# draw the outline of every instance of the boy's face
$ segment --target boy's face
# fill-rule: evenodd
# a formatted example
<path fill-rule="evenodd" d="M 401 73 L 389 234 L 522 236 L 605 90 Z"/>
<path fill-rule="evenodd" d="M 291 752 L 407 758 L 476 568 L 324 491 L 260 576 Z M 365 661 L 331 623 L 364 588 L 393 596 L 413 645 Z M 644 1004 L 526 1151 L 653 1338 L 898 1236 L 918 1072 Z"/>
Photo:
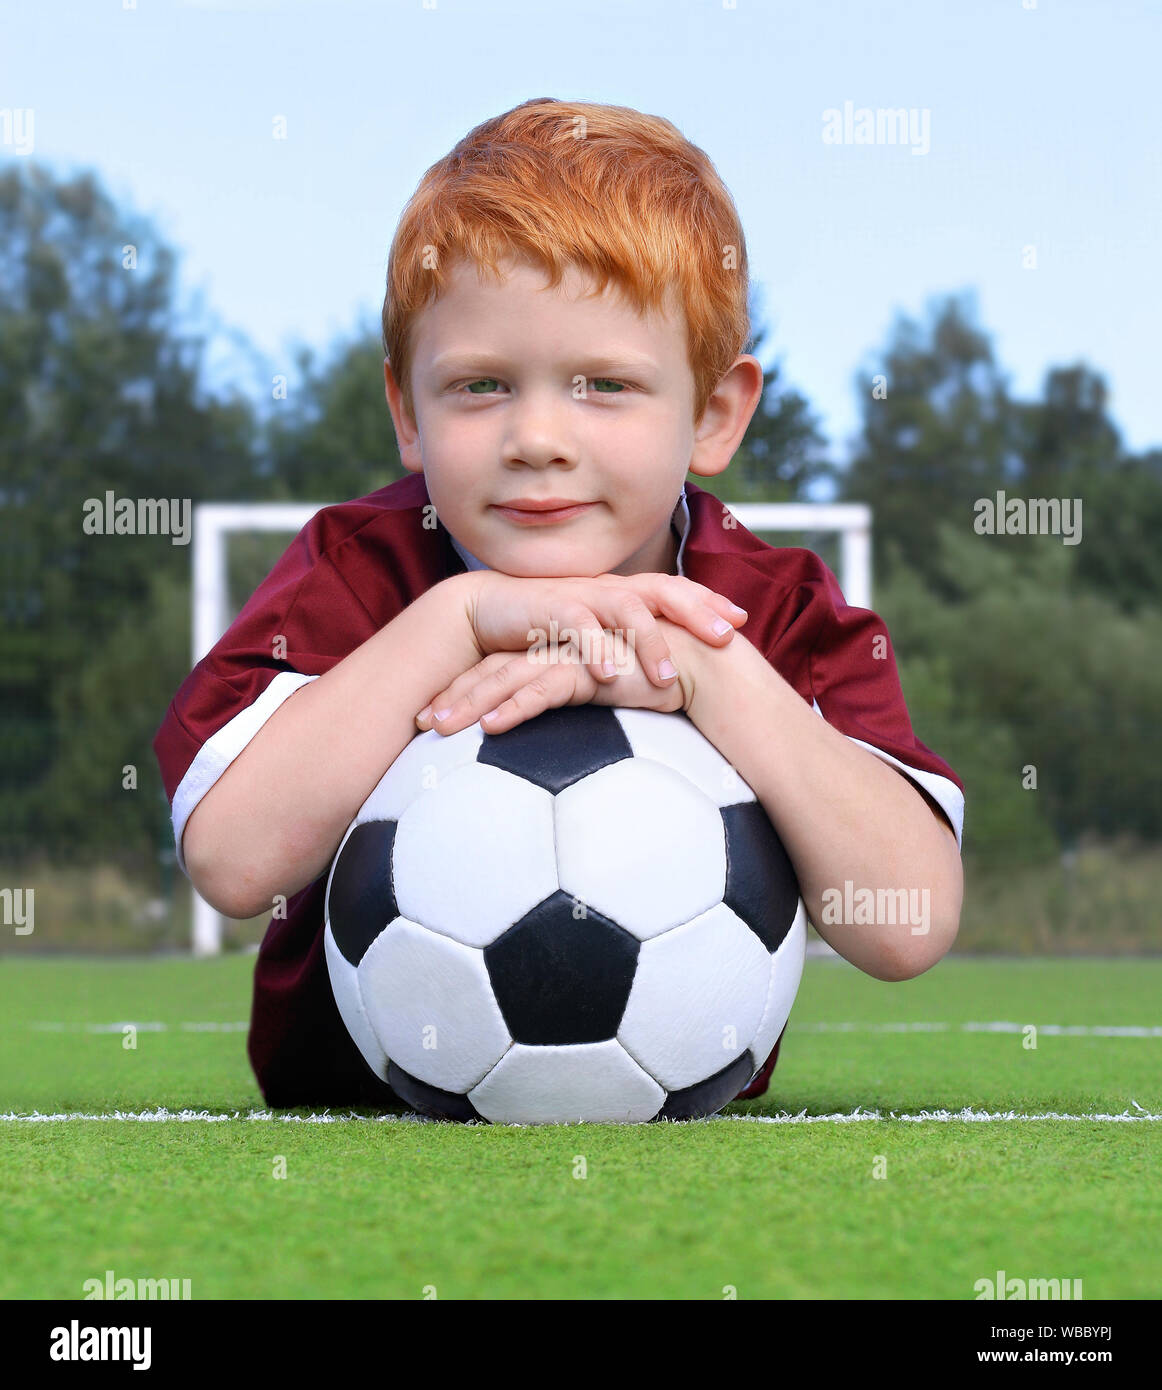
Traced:
<path fill-rule="evenodd" d="M 666 315 L 641 319 L 610 285 L 600 298 L 582 298 L 592 283 L 573 267 L 554 291 L 538 267 L 510 260 L 501 267 L 506 279 L 500 285 L 465 260 L 454 266 L 446 294 L 422 312 L 416 326 L 412 372 L 414 422 L 404 415 L 398 386 L 385 363 L 387 390 L 405 467 L 425 475 L 427 491 L 441 522 L 460 544 L 490 568 L 515 576 L 588 576 L 647 572 L 676 573 L 677 544 L 669 525 L 695 450 L 694 379 L 687 360 L 685 324 L 670 301 Z M 497 508 L 521 500 L 563 499 L 589 505 L 571 516 L 531 526 Z"/>

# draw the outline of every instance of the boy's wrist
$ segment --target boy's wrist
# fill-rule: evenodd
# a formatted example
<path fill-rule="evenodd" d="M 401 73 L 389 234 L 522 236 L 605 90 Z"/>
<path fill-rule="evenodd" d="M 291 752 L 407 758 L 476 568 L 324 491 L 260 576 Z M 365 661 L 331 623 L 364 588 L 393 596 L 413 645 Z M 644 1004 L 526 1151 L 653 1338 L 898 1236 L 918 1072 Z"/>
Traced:
<path fill-rule="evenodd" d="M 486 654 L 477 640 L 473 619 L 475 600 L 484 571 L 465 571 L 444 579 L 425 592 L 417 602 L 432 609 L 430 621 L 432 633 L 445 652 L 444 664 L 452 664 L 457 675 L 483 660 Z"/>

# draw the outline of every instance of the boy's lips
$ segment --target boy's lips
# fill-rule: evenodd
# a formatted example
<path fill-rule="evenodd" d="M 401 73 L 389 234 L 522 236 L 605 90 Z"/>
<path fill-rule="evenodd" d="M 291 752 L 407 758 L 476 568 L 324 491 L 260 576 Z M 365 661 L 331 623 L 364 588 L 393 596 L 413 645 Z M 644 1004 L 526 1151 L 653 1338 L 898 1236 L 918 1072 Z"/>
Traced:
<path fill-rule="evenodd" d="M 578 505 L 586 505 L 578 499 L 573 499 L 553 496 L 539 499 L 530 497 L 511 499 L 507 504 L 495 504 L 501 507 L 508 509 L 533 511 L 556 510 Z"/>
<path fill-rule="evenodd" d="M 582 513 L 596 503 L 588 502 L 575 502 L 568 499 L 550 498 L 541 500 L 533 499 L 518 499 L 511 505 L 494 504 L 493 509 L 510 520 L 523 525 L 535 525 L 561 521 Z"/>

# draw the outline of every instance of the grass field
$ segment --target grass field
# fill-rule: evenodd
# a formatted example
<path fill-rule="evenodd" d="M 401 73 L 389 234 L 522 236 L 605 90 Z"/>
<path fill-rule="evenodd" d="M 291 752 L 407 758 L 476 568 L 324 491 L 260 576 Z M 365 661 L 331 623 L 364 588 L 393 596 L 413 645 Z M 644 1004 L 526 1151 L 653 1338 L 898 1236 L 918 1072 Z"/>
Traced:
<path fill-rule="evenodd" d="M 252 957 L 194 960 L 13 960 L 0 967 L 0 1298 L 80 1298 L 86 1278 L 189 1278 L 193 1298 L 347 1297 L 538 1298 L 893 1298 L 974 1299 L 976 1281 L 995 1277 L 1082 1279 L 1085 1299 L 1158 1297 L 1162 1290 L 1162 1190 L 1157 1179 L 1162 1151 L 1162 960 L 947 960 L 919 980 L 885 985 L 836 960 L 810 960 L 767 1098 L 730 1106 L 721 1119 L 680 1125 L 541 1127 L 456 1126 L 390 1116 L 265 1111 L 244 1054 Z M 137 1023 L 136 1049 L 124 1047 L 123 1023 Z M 1037 1025 L 1036 1049 L 1025 1046 L 1027 1024 Z"/>

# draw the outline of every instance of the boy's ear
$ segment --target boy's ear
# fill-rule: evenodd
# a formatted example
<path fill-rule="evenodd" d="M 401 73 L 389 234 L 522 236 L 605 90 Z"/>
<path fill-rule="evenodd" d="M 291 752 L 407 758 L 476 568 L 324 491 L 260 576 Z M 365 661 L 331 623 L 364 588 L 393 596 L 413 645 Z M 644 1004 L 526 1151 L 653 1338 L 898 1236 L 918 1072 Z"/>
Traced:
<path fill-rule="evenodd" d="M 423 473 L 423 465 L 420 453 L 418 431 L 414 420 L 405 407 L 402 391 L 392 370 L 389 360 L 386 356 L 384 362 L 385 394 L 393 422 L 401 461 L 407 470 L 414 473 Z"/>
<path fill-rule="evenodd" d="M 710 395 L 702 417 L 695 428 L 695 438 L 689 471 L 702 476 L 715 476 L 727 468 L 739 446 L 762 395 L 764 376 L 762 365 L 753 355 L 743 354 L 738 357 Z"/>

